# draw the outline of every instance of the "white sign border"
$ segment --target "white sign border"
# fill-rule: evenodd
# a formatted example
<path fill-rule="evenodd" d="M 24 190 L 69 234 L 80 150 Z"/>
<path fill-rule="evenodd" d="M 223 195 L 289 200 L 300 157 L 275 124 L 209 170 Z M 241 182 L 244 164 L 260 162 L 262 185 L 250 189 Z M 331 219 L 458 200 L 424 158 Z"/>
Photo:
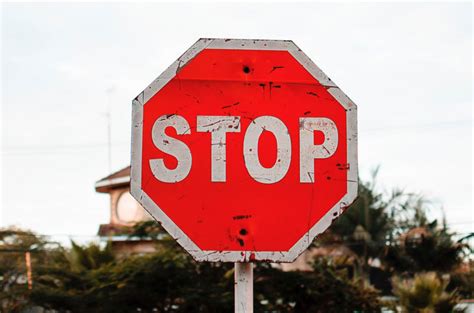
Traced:
<path fill-rule="evenodd" d="M 331 224 L 357 197 L 358 181 L 357 120 L 357 106 L 291 41 L 286 40 L 219 39 L 201 38 L 132 101 L 132 128 L 130 192 L 134 197 L 164 228 L 185 250 L 189 252 L 196 261 L 229 262 L 268 261 L 275 262 L 292 262 L 309 247 L 314 238 L 326 230 Z M 250 251 L 224 251 L 202 250 L 174 223 L 142 189 L 141 182 L 141 173 L 143 118 L 143 106 L 173 78 L 177 72 L 205 48 L 224 49 L 261 50 L 273 50 L 288 51 L 321 85 L 326 86 L 328 91 L 346 110 L 347 132 L 347 158 L 348 162 L 347 181 L 347 194 L 337 203 L 292 247 L 287 251 L 266 251 L 262 252 Z"/>

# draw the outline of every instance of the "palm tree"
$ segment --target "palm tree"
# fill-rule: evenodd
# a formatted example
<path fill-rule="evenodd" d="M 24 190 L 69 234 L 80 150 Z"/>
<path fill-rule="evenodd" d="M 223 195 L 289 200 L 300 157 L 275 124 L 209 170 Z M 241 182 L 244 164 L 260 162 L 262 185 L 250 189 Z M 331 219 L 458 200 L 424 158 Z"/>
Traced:
<path fill-rule="evenodd" d="M 398 209 L 398 199 L 409 196 L 402 191 L 396 190 L 386 197 L 383 193 L 376 190 L 376 177 L 379 169 L 374 169 L 371 180 L 367 182 L 359 182 L 359 195 L 357 199 L 353 204 L 330 228 L 330 232 L 334 234 L 358 256 L 358 261 L 355 268 L 357 276 L 361 277 L 363 282 L 368 282 L 369 259 L 376 259 L 382 256 L 387 241 L 389 241 L 395 231 L 396 223 L 394 211 Z"/>
<path fill-rule="evenodd" d="M 415 227 L 400 235 L 397 241 L 386 247 L 384 259 L 385 263 L 395 272 L 412 275 L 415 273 L 425 271 L 434 271 L 442 273 L 448 273 L 461 263 L 464 255 L 467 251 L 469 247 L 465 244 L 453 240 L 453 234 L 449 232 L 445 223 L 441 227 L 437 226 L 439 221 L 435 220 L 429 223 L 420 223 Z M 425 221 L 427 217 L 422 217 L 420 221 Z"/>
<path fill-rule="evenodd" d="M 96 269 L 100 267 L 105 264 L 111 263 L 114 259 L 114 255 L 112 251 L 111 244 L 107 243 L 103 248 L 96 244 L 92 243 L 86 246 L 82 246 L 78 245 L 73 241 L 71 241 L 72 247 L 70 251 L 66 253 L 66 257 L 69 263 L 71 270 L 78 272 L 86 270 Z"/>

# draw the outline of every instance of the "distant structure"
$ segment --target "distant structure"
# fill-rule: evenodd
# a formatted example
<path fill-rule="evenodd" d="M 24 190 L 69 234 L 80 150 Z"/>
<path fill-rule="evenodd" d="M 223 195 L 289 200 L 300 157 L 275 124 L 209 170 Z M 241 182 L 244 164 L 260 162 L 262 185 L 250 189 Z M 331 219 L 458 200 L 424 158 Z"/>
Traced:
<path fill-rule="evenodd" d="M 95 190 L 100 193 L 105 193 L 110 195 L 110 219 L 108 224 L 100 224 L 98 234 L 102 237 L 111 241 L 113 250 L 117 255 L 122 256 L 132 254 L 138 254 L 149 253 L 155 251 L 155 247 L 151 240 L 141 239 L 130 237 L 134 225 L 140 222 L 152 220 L 151 216 L 140 205 L 131 195 L 129 191 L 130 185 L 130 165 L 99 180 L 95 184 Z"/>

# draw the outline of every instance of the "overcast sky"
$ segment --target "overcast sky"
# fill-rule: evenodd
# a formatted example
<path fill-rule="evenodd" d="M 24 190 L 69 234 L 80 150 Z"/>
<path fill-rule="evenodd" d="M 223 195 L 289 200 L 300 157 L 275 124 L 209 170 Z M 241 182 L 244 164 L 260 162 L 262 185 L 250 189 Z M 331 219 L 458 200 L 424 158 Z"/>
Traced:
<path fill-rule="evenodd" d="M 100 223 L 106 223 L 109 218 L 108 196 L 94 192 L 94 182 L 108 174 L 106 111 L 108 100 L 111 108 L 112 142 L 112 171 L 129 165 L 131 100 L 200 37 L 291 39 L 350 96 L 359 107 L 359 164 L 362 178 L 367 178 L 371 169 L 380 165 L 379 184 L 385 190 L 400 186 L 409 191 L 420 192 L 433 201 L 432 216 L 439 216 L 439 208 L 444 207 L 450 226 L 462 233 L 473 231 L 472 184 L 472 4 L 411 3 L 333 4 L 132 4 L 57 3 L 53 4 L 2 4 L 2 190 L 0 226 L 17 225 L 42 233 L 88 239 L 96 234 Z"/>

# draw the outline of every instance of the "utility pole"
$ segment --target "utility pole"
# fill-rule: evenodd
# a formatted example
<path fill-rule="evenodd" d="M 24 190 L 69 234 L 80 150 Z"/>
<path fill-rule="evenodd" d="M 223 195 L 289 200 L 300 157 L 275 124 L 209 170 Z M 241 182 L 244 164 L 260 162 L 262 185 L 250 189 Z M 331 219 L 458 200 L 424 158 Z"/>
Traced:
<path fill-rule="evenodd" d="M 31 290 L 32 288 L 33 283 L 32 274 L 31 258 L 31 254 L 29 250 L 25 252 L 25 260 L 27 271 L 27 277 L 28 289 Z"/>

